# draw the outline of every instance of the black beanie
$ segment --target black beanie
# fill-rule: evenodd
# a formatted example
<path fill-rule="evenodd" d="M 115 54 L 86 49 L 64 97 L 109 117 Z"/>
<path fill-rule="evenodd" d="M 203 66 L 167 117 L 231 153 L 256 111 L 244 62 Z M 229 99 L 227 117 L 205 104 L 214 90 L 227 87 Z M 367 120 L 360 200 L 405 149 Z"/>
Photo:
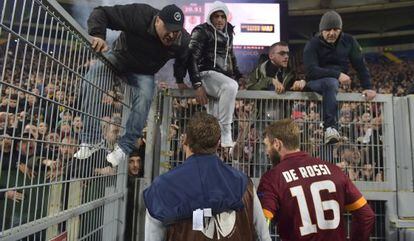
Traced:
<path fill-rule="evenodd" d="M 340 15 L 335 11 L 331 10 L 332 11 L 325 12 L 320 21 L 319 27 L 319 31 L 325 30 L 336 29 L 342 29 L 342 20 Z"/>

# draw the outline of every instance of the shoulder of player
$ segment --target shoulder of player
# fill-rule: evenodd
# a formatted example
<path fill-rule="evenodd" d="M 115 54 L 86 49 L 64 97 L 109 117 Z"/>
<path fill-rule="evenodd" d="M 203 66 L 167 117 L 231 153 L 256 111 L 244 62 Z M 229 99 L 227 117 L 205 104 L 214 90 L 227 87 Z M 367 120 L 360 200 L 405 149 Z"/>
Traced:
<path fill-rule="evenodd" d="M 328 168 L 332 171 L 330 172 L 335 173 L 335 176 L 339 176 L 336 174 L 339 174 L 345 176 L 346 176 L 340 167 L 333 163 L 325 162 L 324 160 L 324 164 L 328 166 Z"/>

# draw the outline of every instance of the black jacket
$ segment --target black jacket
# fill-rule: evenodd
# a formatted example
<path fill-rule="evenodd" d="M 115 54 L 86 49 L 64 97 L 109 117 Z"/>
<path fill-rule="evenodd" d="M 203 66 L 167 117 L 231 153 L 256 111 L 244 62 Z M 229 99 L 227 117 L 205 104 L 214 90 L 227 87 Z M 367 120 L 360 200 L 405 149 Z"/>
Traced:
<path fill-rule="evenodd" d="M 191 81 L 194 83 L 200 82 L 200 72 L 208 70 L 213 70 L 224 74 L 230 77 L 233 77 L 237 80 L 242 76 L 238 68 L 236 58 L 233 49 L 233 40 L 234 28 L 231 24 L 227 23 L 227 31 L 222 32 L 217 30 L 207 23 L 203 23 L 195 27 L 192 32 L 189 46 L 191 55 L 190 60 L 191 67 L 190 75 Z"/>
<path fill-rule="evenodd" d="M 350 35 L 342 32 L 335 44 L 328 44 L 323 38 L 321 34 L 314 37 L 306 44 L 303 55 L 303 58 L 307 80 L 310 81 L 327 77 L 338 78 L 341 72 L 347 74 L 349 67 L 349 63 L 351 63 L 353 67 L 357 72 L 361 82 L 361 86 L 365 89 L 371 89 L 371 84 L 370 77 L 367 69 L 365 66 L 361 51 L 361 48 L 357 41 Z"/>
<path fill-rule="evenodd" d="M 88 20 L 88 29 L 91 36 L 99 37 L 105 40 L 106 34 L 106 29 L 118 30 L 122 31 L 120 35 L 114 44 L 113 52 L 115 56 L 122 56 L 123 59 L 127 59 L 126 71 L 142 74 L 155 74 L 170 59 L 175 58 L 174 73 L 177 82 L 182 82 L 187 72 L 188 54 L 188 45 L 190 38 L 189 34 L 183 30 L 181 35 L 173 45 L 169 47 L 163 46 L 156 33 L 154 23 L 159 10 L 145 4 L 131 4 L 127 5 L 117 5 L 109 7 L 105 6 L 98 7 L 93 10 Z"/>

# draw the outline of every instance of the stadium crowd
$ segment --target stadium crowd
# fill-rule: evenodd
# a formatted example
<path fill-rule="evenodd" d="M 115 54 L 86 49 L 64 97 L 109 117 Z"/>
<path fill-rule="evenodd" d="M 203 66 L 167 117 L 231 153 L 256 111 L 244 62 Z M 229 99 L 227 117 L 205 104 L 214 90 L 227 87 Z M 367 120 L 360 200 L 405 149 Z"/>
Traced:
<path fill-rule="evenodd" d="M 2 71 L 2 78 L 0 86 L 0 152 L 1 173 L 0 178 L 0 232 L 33 220 L 49 215 L 52 211 L 50 198 L 50 187 L 66 180 L 72 180 L 101 175 L 116 175 L 116 169 L 108 167 L 103 158 L 107 150 L 111 150 L 121 134 L 122 102 L 122 95 L 120 87 L 116 86 L 101 95 L 101 116 L 96 117 L 100 119 L 101 138 L 106 141 L 103 150 L 84 162 L 73 157 L 79 146 L 85 120 L 95 114 L 93 109 L 88 113 L 83 113 L 80 108 L 82 100 L 80 89 L 83 80 L 81 77 L 95 61 L 90 61 L 73 69 L 62 67 L 50 58 L 35 51 L 31 52 L 27 51 L 18 44 L 7 46 L 0 46 L 0 67 Z M 142 176 L 143 165 L 139 163 L 130 166 L 132 176 Z M 59 205 L 63 208 L 68 208 L 68 185 L 64 185 L 63 197 Z M 84 196 L 82 201 L 86 202 L 89 197 Z M 76 63 L 70 63 L 66 66 L 76 66 Z M 138 156 L 143 159 L 143 151 Z M 102 195 L 102 190 L 98 190 L 99 195 Z M 137 151 L 131 158 L 138 155 Z"/>
<path fill-rule="evenodd" d="M 1 165 L 0 186 L 0 231 L 46 216 L 48 200 L 48 187 L 41 184 L 47 183 L 51 184 L 71 179 L 91 177 L 97 175 L 115 175 L 116 169 L 109 166 L 105 159 L 106 151 L 113 149 L 121 134 L 122 108 L 123 94 L 119 85 L 96 97 L 101 99 L 102 114 L 100 118 L 101 138 L 105 144 L 102 152 L 98 152 L 91 160 L 102 159 L 93 163 L 77 160 L 73 156 L 78 150 L 85 120 L 90 117 L 81 111 L 82 98 L 80 89 L 84 80 L 83 76 L 95 61 L 88 61 L 78 66 L 74 74 L 34 50 L 30 55 L 18 45 L 0 46 L 0 67 L 1 71 L 0 98 L 0 161 Z M 384 130 L 383 108 L 380 102 L 339 102 L 339 129 L 341 140 L 327 151 L 323 144 L 322 109 L 321 102 L 292 100 L 287 101 L 250 99 L 236 101 L 233 119 L 232 138 L 237 141 L 233 148 L 219 150 L 222 159 L 250 176 L 259 178 L 272 164 L 267 163 L 264 151 L 263 132 L 267 124 L 276 119 L 291 118 L 300 126 L 302 148 L 315 156 L 326 155 L 327 159 L 341 168 L 352 181 L 384 182 L 385 163 L 383 150 Z M 395 63 L 385 60 L 366 63 L 372 78 L 372 86 L 379 94 L 406 95 L 410 86 L 414 81 L 414 60 L 406 60 L 401 63 Z M 197 111 L 206 109 L 193 98 L 174 98 L 173 103 L 173 113 L 169 136 L 172 154 L 169 169 L 184 161 L 181 142 L 181 135 L 188 119 Z M 142 176 L 144 155 L 142 148 L 146 142 L 141 138 L 137 143 L 137 151 L 130 155 L 130 176 Z M 362 89 L 358 82 L 353 82 L 349 89 L 339 88 L 339 92 L 347 93 L 356 92 L 361 93 Z M 303 66 L 298 66 L 298 79 L 304 79 Z M 158 80 L 159 89 L 167 88 L 171 84 Z M 350 79 L 358 79 L 354 70 L 349 73 Z M 63 200 L 61 205 L 68 206 L 67 200 Z M 67 67 L 77 63 L 66 63 Z"/>

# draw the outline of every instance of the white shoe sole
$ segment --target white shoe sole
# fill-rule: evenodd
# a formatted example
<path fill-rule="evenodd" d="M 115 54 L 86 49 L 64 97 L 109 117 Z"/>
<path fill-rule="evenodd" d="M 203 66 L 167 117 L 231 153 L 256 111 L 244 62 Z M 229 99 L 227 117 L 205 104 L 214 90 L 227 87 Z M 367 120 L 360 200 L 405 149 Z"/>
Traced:
<path fill-rule="evenodd" d="M 224 148 L 233 148 L 235 146 L 236 142 L 231 142 L 233 143 L 221 143 L 221 147 Z"/>
<path fill-rule="evenodd" d="M 81 160 L 86 159 L 90 157 L 96 152 L 101 149 L 104 148 L 104 144 L 105 143 L 101 142 L 97 144 L 88 148 L 88 150 L 86 154 L 82 154 L 81 156 L 81 150 L 80 150 L 74 154 L 74 157 Z"/>

